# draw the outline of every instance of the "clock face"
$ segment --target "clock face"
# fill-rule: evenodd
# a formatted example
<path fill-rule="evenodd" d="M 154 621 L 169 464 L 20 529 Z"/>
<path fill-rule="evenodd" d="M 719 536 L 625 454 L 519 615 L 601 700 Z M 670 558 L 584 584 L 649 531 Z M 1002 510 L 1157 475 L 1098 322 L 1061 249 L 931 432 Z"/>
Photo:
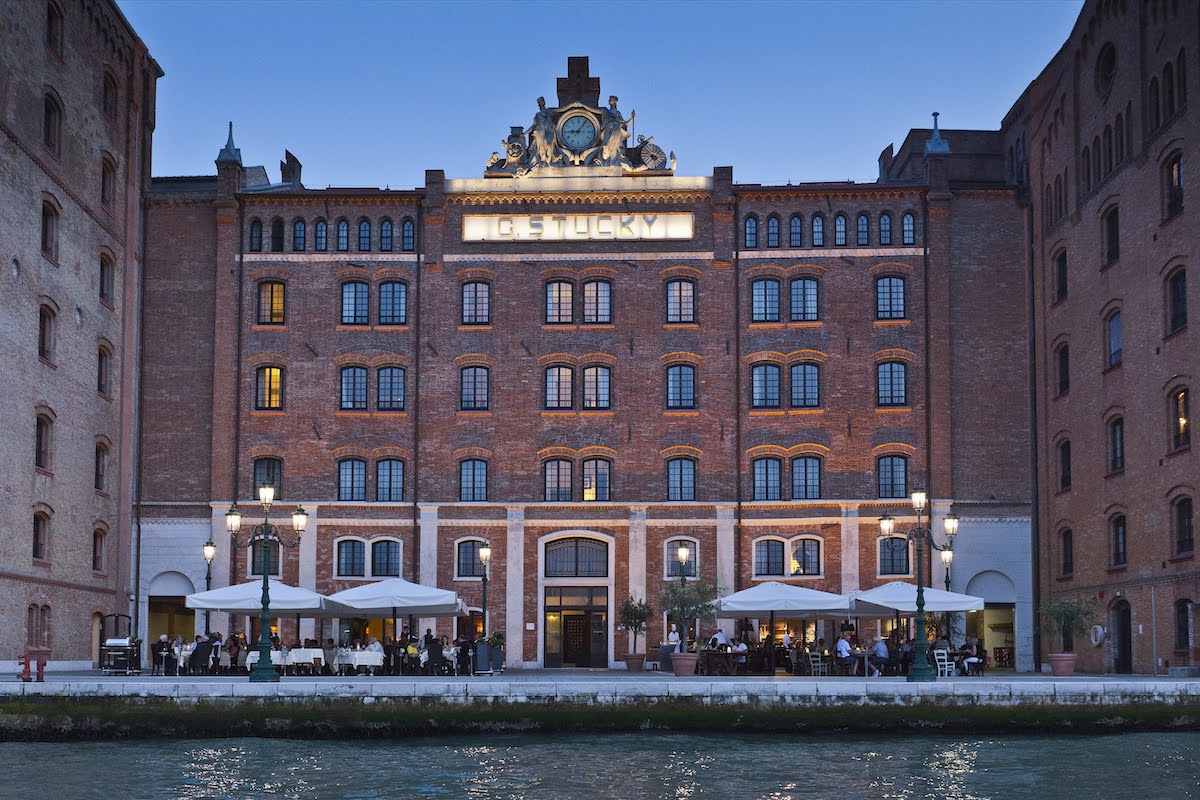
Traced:
<path fill-rule="evenodd" d="M 564 121 L 561 127 L 559 135 L 561 140 L 566 147 L 578 151 L 590 146 L 596 138 L 596 129 L 595 124 L 590 117 L 581 115 L 571 117 Z"/>

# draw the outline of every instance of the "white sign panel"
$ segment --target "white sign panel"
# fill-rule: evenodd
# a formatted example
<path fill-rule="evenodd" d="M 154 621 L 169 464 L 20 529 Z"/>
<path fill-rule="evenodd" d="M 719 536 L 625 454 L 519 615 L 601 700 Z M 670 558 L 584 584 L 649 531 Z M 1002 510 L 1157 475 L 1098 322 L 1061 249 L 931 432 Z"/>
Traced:
<path fill-rule="evenodd" d="M 463 220 L 463 242 L 513 241 L 672 240 L 692 239 L 694 235 L 694 215 L 689 213 L 676 213 L 666 214 L 619 213 L 613 214 L 485 215 L 464 215 Z"/>

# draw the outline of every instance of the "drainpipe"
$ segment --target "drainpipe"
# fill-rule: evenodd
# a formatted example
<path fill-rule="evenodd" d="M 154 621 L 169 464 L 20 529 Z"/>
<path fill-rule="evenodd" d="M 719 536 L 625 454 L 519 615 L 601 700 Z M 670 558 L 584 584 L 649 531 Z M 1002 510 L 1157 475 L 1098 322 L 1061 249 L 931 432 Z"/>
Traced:
<path fill-rule="evenodd" d="M 1028 388 L 1030 439 L 1029 463 L 1031 475 L 1031 548 L 1033 624 L 1033 652 L 1035 672 L 1040 672 L 1042 664 L 1040 631 L 1037 622 L 1041 602 L 1040 561 L 1040 506 L 1038 432 L 1038 402 L 1037 391 L 1038 375 L 1036 357 L 1035 291 L 1034 214 L 1032 195 L 1027 188 L 1018 188 L 1018 201 L 1024 210 L 1026 232 L 1028 348 L 1029 379 Z"/>

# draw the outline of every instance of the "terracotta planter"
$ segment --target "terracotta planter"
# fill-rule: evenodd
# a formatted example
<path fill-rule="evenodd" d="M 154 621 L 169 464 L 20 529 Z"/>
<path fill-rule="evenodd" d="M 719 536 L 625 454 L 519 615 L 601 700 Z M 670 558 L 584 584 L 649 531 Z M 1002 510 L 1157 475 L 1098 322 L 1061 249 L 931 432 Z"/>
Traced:
<path fill-rule="evenodd" d="M 674 675 L 678 677 L 689 676 L 694 676 L 696 673 L 696 668 L 698 660 L 698 654 L 694 653 L 677 653 L 672 655 L 671 661 L 673 668 Z"/>
<path fill-rule="evenodd" d="M 1051 675 L 1058 677 L 1068 677 L 1074 675 L 1077 657 L 1077 654 L 1073 652 L 1067 653 L 1052 653 L 1047 656 L 1051 666 Z"/>
<path fill-rule="evenodd" d="M 628 672 L 639 673 L 644 670 L 645 654 L 631 654 L 624 657 Z"/>

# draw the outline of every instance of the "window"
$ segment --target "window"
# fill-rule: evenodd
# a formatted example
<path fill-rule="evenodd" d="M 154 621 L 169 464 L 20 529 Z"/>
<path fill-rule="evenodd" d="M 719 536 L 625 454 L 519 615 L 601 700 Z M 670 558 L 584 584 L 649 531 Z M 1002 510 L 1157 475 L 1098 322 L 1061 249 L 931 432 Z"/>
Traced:
<path fill-rule="evenodd" d="M 1169 159 L 1164 168 L 1163 180 L 1164 184 L 1164 216 L 1169 219 L 1180 213 L 1183 208 L 1183 185 L 1182 158 L 1181 154 L 1176 154 Z"/>
<path fill-rule="evenodd" d="M 47 93 L 44 98 L 44 125 L 43 130 L 45 147 L 56 156 L 61 156 L 63 114 L 61 106 L 53 94 Z"/>
<path fill-rule="evenodd" d="M 43 255 L 52 261 L 56 261 L 58 253 L 57 248 L 57 235 L 59 215 L 55 207 L 48 202 L 43 202 L 41 232 L 41 251 Z"/>
<path fill-rule="evenodd" d="M 692 408 L 696 407 L 695 390 L 695 381 L 696 371 L 694 366 L 688 365 L 673 365 L 667 368 L 667 408 Z"/>
<path fill-rule="evenodd" d="M 97 361 L 97 391 L 103 395 L 109 395 L 111 390 L 111 369 L 112 355 L 107 347 L 102 346 L 98 348 Z"/>
<path fill-rule="evenodd" d="M 1174 270 L 1166 279 L 1167 295 L 1167 324 L 1169 334 L 1182 330 L 1187 324 L 1187 296 L 1186 273 L 1183 268 Z"/>
<path fill-rule="evenodd" d="M 385 459 L 376 462 L 376 501 L 381 502 L 403 502 L 404 462 L 396 459 Z"/>
<path fill-rule="evenodd" d="M 1117 417 L 1110 421 L 1108 427 L 1109 437 L 1109 472 L 1114 473 L 1124 470 L 1125 465 L 1124 432 L 1123 418 Z"/>
<path fill-rule="evenodd" d="M 1106 320 L 1107 358 L 1107 366 L 1112 367 L 1122 364 L 1123 356 L 1122 312 L 1118 310 L 1110 314 Z"/>
<path fill-rule="evenodd" d="M 610 488 L 611 462 L 603 459 L 590 459 L 582 461 L 583 479 L 583 501 L 610 501 Z"/>
<path fill-rule="evenodd" d="M 772 364 L 760 364 L 752 367 L 752 408 L 780 408 L 780 366 Z"/>
<path fill-rule="evenodd" d="M 1112 566 L 1123 566 L 1127 564 L 1127 541 L 1126 518 L 1123 514 L 1112 517 L 1109 524 L 1110 532 L 1111 552 L 1110 557 Z"/>
<path fill-rule="evenodd" d="M 774 501 L 781 500 L 781 481 L 782 461 L 777 458 L 761 458 L 753 460 L 753 501 Z"/>
<path fill-rule="evenodd" d="M 779 294 L 780 290 L 780 284 L 778 280 L 772 279 L 763 279 L 752 282 L 752 322 L 780 322 Z"/>
<path fill-rule="evenodd" d="M 825 243 L 824 238 L 824 219 L 819 215 L 814 215 L 811 222 L 812 230 L 811 241 L 812 247 L 823 247 Z"/>
<path fill-rule="evenodd" d="M 1173 449 L 1180 449 L 1190 445 L 1189 401 L 1187 388 L 1181 388 L 1171 394 L 1171 404 L 1172 418 L 1171 422 L 1172 432 L 1172 443 Z"/>
<path fill-rule="evenodd" d="M 380 224 L 380 251 L 385 252 L 390 252 L 393 248 L 393 225 L 390 219 L 384 219 Z"/>
<path fill-rule="evenodd" d="M 821 576 L 821 556 L 820 552 L 821 540 L 812 538 L 802 538 L 791 542 L 792 552 L 790 575 L 795 576 Z"/>
<path fill-rule="evenodd" d="M 1090 148 L 1086 146 L 1081 150 L 1080 165 L 1082 176 L 1083 187 L 1085 192 L 1090 190 L 1092 181 L 1091 162 Z"/>
<path fill-rule="evenodd" d="M 284 230 L 283 221 L 278 218 L 272 219 L 270 237 L 270 248 L 271 252 L 282 252 L 284 248 Z"/>
<path fill-rule="evenodd" d="M 99 260 L 99 300 L 107 305 L 112 306 L 114 302 L 115 282 L 115 269 L 112 261 L 107 256 L 101 256 Z"/>
<path fill-rule="evenodd" d="M 670 459 L 667 464 L 668 478 L 668 501 L 695 501 L 695 493 L 696 462 L 686 458 Z"/>
<path fill-rule="evenodd" d="M 570 502 L 572 498 L 572 462 L 564 459 L 547 460 L 543 465 L 544 473 L 544 502 Z"/>
<path fill-rule="evenodd" d="M 667 542 L 665 547 L 664 562 L 666 566 L 666 575 L 667 579 L 692 578 L 698 577 L 698 547 L 695 541 L 688 539 L 675 539 Z M 679 560 L 679 548 L 686 548 L 688 555 L 687 560 L 681 564 Z"/>
<path fill-rule="evenodd" d="M 1125 158 L 1125 148 L 1124 125 L 1122 114 L 1117 114 L 1114 124 L 1115 132 L 1115 160 L 1118 165 L 1123 162 Z"/>
<path fill-rule="evenodd" d="M 1060 539 L 1061 561 L 1061 574 L 1065 576 L 1073 575 L 1073 532 L 1069 529 L 1065 529 L 1058 534 Z"/>
<path fill-rule="evenodd" d="M 38 347 L 39 357 L 49 362 L 53 362 L 56 330 L 56 315 L 53 309 L 47 305 L 41 305 L 39 309 L 39 330 Z"/>
<path fill-rule="evenodd" d="M 400 367 L 391 366 L 379 368 L 377 372 L 377 409 L 381 411 L 403 411 L 405 407 L 406 370 Z"/>
<path fill-rule="evenodd" d="M 794 215 L 790 218 L 789 225 L 789 246 L 792 248 L 800 248 L 802 244 L 803 221 L 801 215 Z"/>
<path fill-rule="evenodd" d="M 811 363 L 794 364 L 790 369 L 791 397 L 790 403 L 793 408 L 815 408 L 820 406 L 819 365 Z"/>
<path fill-rule="evenodd" d="M 34 516 L 32 543 L 32 559 L 37 560 L 49 560 L 49 555 L 48 545 L 50 516 L 43 512 L 36 512 Z"/>
<path fill-rule="evenodd" d="M 1102 140 L 1103 148 L 1102 153 L 1103 175 L 1106 176 L 1112 172 L 1114 157 L 1113 146 L 1113 139 L 1111 126 L 1105 126 L 1102 135 Z"/>
<path fill-rule="evenodd" d="M 1057 255 L 1054 260 L 1053 272 L 1054 280 L 1054 303 L 1060 302 L 1066 299 L 1068 295 L 1068 267 L 1067 252 L 1064 250 Z"/>
<path fill-rule="evenodd" d="M 94 453 L 94 489 L 98 492 L 104 493 L 107 488 L 108 447 L 102 443 L 96 443 Z"/>
<path fill-rule="evenodd" d="M 270 541 L 258 541 L 253 544 L 250 553 L 251 561 L 250 565 L 251 575 L 263 575 L 264 556 L 267 563 L 268 575 L 280 575 L 280 546 L 278 542 Z"/>
<path fill-rule="evenodd" d="M 1118 207 L 1113 207 L 1103 216 L 1104 242 L 1104 257 L 1106 265 L 1116 261 L 1120 255 L 1119 232 L 1119 211 Z"/>
<path fill-rule="evenodd" d="M 1174 608 L 1175 650 L 1191 650 L 1191 620 L 1190 609 L 1193 603 L 1185 598 L 1175 603 Z"/>
<path fill-rule="evenodd" d="M 767 246 L 773 248 L 778 248 L 780 245 L 780 220 L 776 215 L 770 215 L 767 220 Z"/>
<path fill-rule="evenodd" d="M 1069 348 L 1068 344 L 1064 343 L 1058 346 L 1054 352 L 1056 375 L 1056 396 L 1060 396 L 1069 392 L 1070 386 L 1070 365 Z"/>
<path fill-rule="evenodd" d="M 306 222 L 302 219 L 296 219 L 293 224 L 293 235 L 292 237 L 293 251 L 300 252 L 306 250 Z"/>
<path fill-rule="evenodd" d="M 402 282 L 391 281 L 380 284 L 380 292 L 379 325 L 404 325 L 407 321 L 407 285 Z"/>
<path fill-rule="evenodd" d="M 695 323 L 695 305 L 694 301 L 695 285 L 691 280 L 675 280 L 667 283 L 666 289 L 667 297 L 667 323 Z"/>
<path fill-rule="evenodd" d="M 468 540 L 457 543 L 456 578 L 482 578 L 485 574 L 485 567 L 479 554 L 485 542 L 481 540 Z"/>
<path fill-rule="evenodd" d="M 357 540 L 344 540 L 337 542 L 337 575 L 341 577 L 365 577 L 365 542 Z"/>
<path fill-rule="evenodd" d="M 902 319 L 906 318 L 905 299 L 905 279 L 900 277 L 891 276 L 876 278 L 876 320 Z"/>
<path fill-rule="evenodd" d="M 282 325 L 285 321 L 284 315 L 285 283 L 278 281 L 263 281 L 258 286 L 258 303 L 257 324 L 264 325 Z"/>
<path fill-rule="evenodd" d="M 907 213 L 902 216 L 902 243 L 905 245 L 911 245 L 915 244 L 915 221 L 914 217 L 911 213 Z"/>
<path fill-rule="evenodd" d="M 890 215 L 886 214 L 882 214 L 879 221 L 880 241 L 880 245 L 892 245 L 892 221 Z"/>
<path fill-rule="evenodd" d="M 472 366 L 461 369 L 460 409 L 465 410 L 487 410 L 489 406 L 489 368 L 481 366 Z"/>
<path fill-rule="evenodd" d="M 45 470 L 52 469 L 51 450 L 53 431 L 53 420 L 46 414 L 39 414 L 36 418 L 35 453 L 35 467 Z"/>
<path fill-rule="evenodd" d="M 105 117 L 113 121 L 116 117 L 118 103 L 118 85 L 116 80 L 111 74 L 106 72 L 103 77 L 102 84 L 102 109 Z"/>
<path fill-rule="evenodd" d="M 344 459 L 338 462 L 338 501 L 365 501 L 365 486 L 366 462 L 359 459 Z"/>
<path fill-rule="evenodd" d="M 92 570 L 96 572 L 104 572 L 106 564 L 105 553 L 106 549 L 105 545 L 106 535 L 104 530 L 98 528 L 93 530 L 92 547 Z"/>
<path fill-rule="evenodd" d="M 402 250 L 408 252 L 414 251 L 415 246 L 415 231 L 414 222 L 410 219 L 405 219 L 402 224 Z"/>
<path fill-rule="evenodd" d="M 1065 440 L 1059 444 L 1058 449 L 1060 477 L 1060 490 L 1065 491 L 1070 489 L 1072 484 L 1071 465 L 1071 445 L 1069 440 Z"/>
<path fill-rule="evenodd" d="M 879 540 L 879 575 L 908 575 L 910 570 L 909 561 L 909 551 L 907 539 L 900 537 L 887 537 Z"/>
<path fill-rule="evenodd" d="M 545 323 L 550 324 L 570 324 L 573 320 L 573 284 L 566 281 L 556 281 L 546 284 L 546 308 Z"/>
<path fill-rule="evenodd" d="M 490 324 L 490 284 L 482 282 L 468 282 L 462 286 L 462 325 L 483 325 Z"/>
<path fill-rule="evenodd" d="M 248 247 L 251 252 L 258 252 L 262 251 L 263 233 L 262 220 L 254 219 L 250 222 Z"/>
<path fill-rule="evenodd" d="M 103 207 L 111 208 L 115 197 L 116 185 L 116 177 L 114 164 L 105 158 L 101 163 L 100 201 Z"/>
<path fill-rule="evenodd" d="M 858 246 L 867 246 L 869 243 L 869 221 L 867 215 L 861 214 L 857 217 L 856 230 L 856 242 Z"/>
<path fill-rule="evenodd" d="M 1163 68 L 1162 81 L 1163 109 L 1165 118 L 1169 119 L 1175 112 L 1175 90 L 1174 67 L 1169 61 Z"/>
<path fill-rule="evenodd" d="M 847 242 L 846 235 L 846 216 L 839 214 L 834 217 L 834 230 L 835 246 L 845 246 Z"/>
<path fill-rule="evenodd" d="M 345 411 L 363 411 L 367 410 L 368 385 L 366 368 L 359 366 L 347 366 L 340 369 L 340 396 L 339 409 Z"/>
<path fill-rule="evenodd" d="M 481 502 L 487 500 L 487 480 L 488 462 L 478 459 L 470 459 L 460 462 L 460 502 Z"/>
<path fill-rule="evenodd" d="M 256 369 L 256 383 L 255 410 L 282 410 L 283 398 L 283 384 L 284 372 L 282 368 L 277 366 L 261 366 Z"/>
<path fill-rule="evenodd" d="M 802 456 L 792 460 L 791 464 L 792 476 L 792 500 L 810 500 L 821 499 L 821 458 L 814 456 Z"/>
<path fill-rule="evenodd" d="M 348 251 L 349 232 L 348 221 L 344 219 L 337 221 L 336 228 L 337 243 L 336 244 L 338 251 Z"/>
<path fill-rule="evenodd" d="M 372 576 L 377 577 L 401 577 L 401 547 L 400 542 L 392 540 L 380 540 L 372 543 Z"/>
<path fill-rule="evenodd" d="M 608 577 L 608 545 L 603 541 L 581 538 L 572 538 L 553 541 L 547 544 L 545 550 L 545 577 Z"/>
<path fill-rule="evenodd" d="M 906 386 L 906 364 L 902 362 L 884 362 L 877 365 L 877 405 L 882 406 L 908 406 Z"/>
<path fill-rule="evenodd" d="M 814 278 L 799 278 L 791 281 L 790 288 L 790 321 L 795 322 L 813 322 L 819 320 L 819 281 Z"/>
<path fill-rule="evenodd" d="M 48 2 L 45 33 L 47 46 L 55 53 L 61 55 L 63 51 L 64 22 L 62 12 L 54 2 Z M 35 645 L 41 642 L 34 642 Z"/>
<path fill-rule="evenodd" d="M 367 325 L 369 321 L 369 287 L 367 283 L 360 281 L 350 281 L 342 284 L 341 325 Z"/>
<path fill-rule="evenodd" d="M 606 281 L 593 280 L 583 283 L 583 324 L 608 324 L 612 323 L 611 304 L 611 284 Z"/>
<path fill-rule="evenodd" d="M 763 539 L 755 542 L 754 547 L 755 560 L 754 565 L 754 572 L 756 576 L 784 576 L 784 560 L 785 542 L 775 539 Z"/>
<path fill-rule="evenodd" d="M 583 386 L 582 409 L 587 410 L 605 410 L 611 408 L 610 399 L 611 369 L 605 366 L 590 366 L 583 369 Z"/>
<path fill-rule="evenodd" d="M 1179 554 L 1192 553 L 1194 548 L 1193 529 L 1193 503 L 1190 497 L 1182 497 L 1174 501 L 1172 505 L 1172 519 L 1174 531 L 1175 553 Z"/>
<path fill-rule="evenodd" d="M 552 366 L 545 369 L 545 408 L 549 410 L 560 410 L 572 408 L 573 388 L 573 369 L 565 366 Z"/>
<path fill-rule="evenodd" d="M 282 495 L 282 460 L 274 457 L 264 457 L 253 460 L 253 494 L 257 496 L 257 487 L 268 486 L 273 488 L 275 502 L 281 501 Z"/>
<path fill-rule="evenodd" d="M 1106 43 L 1102 48 L 1097 58 L 1096 77 L 1097 92 L 1104 97 L 1110 92 L 1115 79 L 1117 60 L 1114 46 L 1110 43 Z"/>
<path fill-rule="evenodd" d="M 758 220 L 755 216 L 750 216 L 745 219 L 744 226 L 744 247 L 748 249 L 758 248 Z"/>
<path fill-rule="evenodd" d="M 314 246 L 316 251 L 327 251 L 327 223 L 323 220 L 317 220 L 315 227 L 315 237 Z"/>
<path fill-rule="evenodd" d="M 880 498 L 908 498 L 907 474 L 908 460 L 907 456 L 892 455 L 880 457 L 877 462 L 878 486 L 878 493 Z"/>
<path fill-rule="evenodd" d="M 371 223 L 366 219 L 359 221 L 358 228 L 358 252 L 369 252 L 371 249 Z"/>

